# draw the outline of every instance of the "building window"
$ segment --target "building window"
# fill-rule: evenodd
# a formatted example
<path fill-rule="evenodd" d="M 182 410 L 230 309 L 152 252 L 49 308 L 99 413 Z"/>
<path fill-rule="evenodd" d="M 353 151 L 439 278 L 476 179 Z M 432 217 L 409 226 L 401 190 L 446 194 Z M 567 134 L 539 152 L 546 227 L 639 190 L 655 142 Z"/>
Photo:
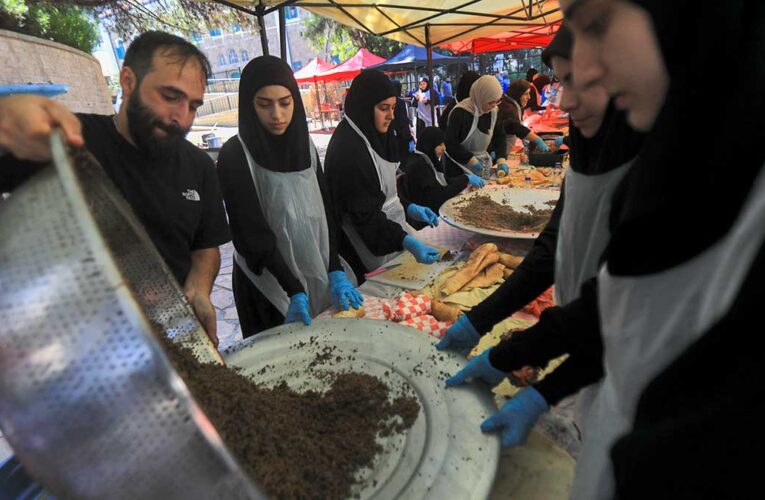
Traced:
<path fill-rule="evenodd" d="M 198 42 L 202 41 L 203 37 L 201 33 L 197 32 L 192 32 L 191 35 L 191 37 L 194 42 Z"/>
<path fill-rule="evenodd" d="M 231 31 L 234 33 L 238 33 L 242 31 L 242 29 L 240 25 L 236 24 L 231 24 Z"/>
<path fill-rule="evenodd" d="M 123 60 L 125 56 L 125 45 L 123 40 L 118 40 L 115 50 L 119 59 L 119 60 Z"/>
<path fill-rule="evenodd" d="M 212 38 L 213 37 L 222 36 L 222 32 L 221 28 L 213 28 L 209 30 L 209 33 Z"/>
<path fill-rule="evenodd" d="M 239 62 L 236 50 L 232 49 L 229 51 L 228 60 L 229 64 L 234 64 Z"/>
<path fill-rule="evenodd" d="M 297 7 L 291 6 L 285 8 L 285 19 L 288 20 L 298 19 L 299 17 L 299 12 Z"/>
<path fill-rule="evenodd" d="M 247 62 L 249 59 L 247 50 L 243 49 L 242 48 L 240 55 L 242 63 L 243 62 Z"/>
<path fill-rule="evenodd" d="M 221 66 L 225 66 L 226 64 L 226 60 L 224 55 L 222 54 L 220 54 L 219 57 L 219 65 Z"/>

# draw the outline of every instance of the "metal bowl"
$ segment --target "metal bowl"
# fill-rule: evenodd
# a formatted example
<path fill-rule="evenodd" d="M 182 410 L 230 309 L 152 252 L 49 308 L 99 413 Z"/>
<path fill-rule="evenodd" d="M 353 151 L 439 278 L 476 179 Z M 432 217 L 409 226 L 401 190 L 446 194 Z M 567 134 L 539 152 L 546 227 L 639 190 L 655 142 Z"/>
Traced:
<path fill-rule="evenodd" d="M 210 344 L 178 286 L 126 202 L 95 161 L 80 162 L 73 168 L 59 139 L 53 139 L 55 168 L 46 168 L 0 204 L 0 426 L 16 454 L 33 477 L 58 498 L 261 498 L 166 358 L 154 332 L 158 330 L 194 348 L 202 359 L 213 360 Z"/>

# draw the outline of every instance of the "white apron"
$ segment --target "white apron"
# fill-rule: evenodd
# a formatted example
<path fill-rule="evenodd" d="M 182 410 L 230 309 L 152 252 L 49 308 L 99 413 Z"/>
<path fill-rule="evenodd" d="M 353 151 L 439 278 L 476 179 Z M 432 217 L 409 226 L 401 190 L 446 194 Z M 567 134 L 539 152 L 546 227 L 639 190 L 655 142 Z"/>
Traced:
<path fill-rule="evenodd" d="M 414 153 L 422 156 L 425 160 L 432 170 L 437 181 L 441 186 L 447 186 L 447 182 L 444 173 L 438 171 L 433 164 L 429 156 L 422 152 L 415 149 Z"/>
<path fill-rule="evenodd" d="M 599 262 L 610 238 L 609 223 L 613 193 L 631 166 L 631 162 L 599 175 L 585 175 L 569 169 L 564 185 L 564 206 L 557 237 L 554 292 L 556 305 L 563 306 L 579 297 L 582 284 L 598 274 Z M 598 385 L 594 385 L 581 390 L 576 398 L 575 420 L 580 429 L 584 428 L 584 418 Z"/>
<path fill-rule="evenodd" d="M 472 101 L 468 98 L 460 102 L 455 108 L 460 107 L 467 110 L 473 114 L 473 121 L 470 129 L 466 137 L 460 144 L 463 148 L 470 152 L 480 161 L 482 165 L 491 165 L 492 161 L 491 157 L 487 150 L 491 142 L 492 137 L 497 118 L 497 108 L 492 109 L 491 124 L 487 134 L 482 132 L 477 127 L 479 118 L 479 114 L 475 111 Z M 460 163 L 455 160 L 445 152 L 448 158 L 463 169 L 466 173 L 476 175 L 468 166 Z M 467 100 L 468 104 L 462 105 Z M 473 109 L 467 107 L 472 105 Z"/>
<path fill-rule="evenodd" d="M 423 121 L 426 127 L 432 126 L 431 111 L 432 102 L 431 97 L 431 92 L 430 90 L 423 92 L 419 90 L 420 95 L 426 97 L 428 100 L 428 104 L 423 104 L 420 102 L 418 102 L 417 107 L 417 115 L 419 119 Z"/>
<path fill-rule="evenodd" d="M 571 498 L 585 500 L 611 499 L 613 495 L 614 484 L 612 467 L 609 457 L 610 449 L 616 440 L 631 429 L 639 397 L 646 385 L 673 361 L 728 311 L 740 288 L 765 237 L 765 175 L 761 172 L 742 210 L 731 229 L 723 239 L 688 262 L 657 274 L 638 277 L 613 277 L 604 265 L 600 272 L 598 296 L 603 335 L 605 375 L 587 416 L 586 433 L 572 488 Z"/>
<path fill-rule="evenodd" d="M 329 261 L 329 233 L 323 200 L 316 176 L 316 153 L 311 141 L 311 168 L 295 172 L 273 172 L 258 165 L 250 153 L 243 140 L 239 137 L 244 150 L 265 219 L 276 238 L 277 249 L 292 273 L 301 283 L 309 296 L 310 312 L 313 318 L 331 305 L 331 295 L 327 270 Z M 234 258 L 245 274 L 258 289 L 282 314 L 286 314 L 289 298 L 275 277 L 266 269 L 258 276 L 247 265 L 245 258 L 235 251 Z"/>
<path fill-rule="evenodd" d="M 385 201 L 382 207 L 382 211 L 388 219 L 400 225 L 407 234 L 414 234 L 415 230 L 407 223 L 404 208 L 398 196 L 396 181 L 396 171 L 400 162 L 389 162 L 376 153 L 367 139 L 350 118 L 346 115 L 345 119 L 352 128 L 365 143 L 378 175 L 381 190 L 385 196 Z M 375 270 L 401 253 L 395 252 L 381 256 L 374 255 L 368 248 L 348 218 L 344 217 L 342 227 L 365 267 L 367 271 Z"/>

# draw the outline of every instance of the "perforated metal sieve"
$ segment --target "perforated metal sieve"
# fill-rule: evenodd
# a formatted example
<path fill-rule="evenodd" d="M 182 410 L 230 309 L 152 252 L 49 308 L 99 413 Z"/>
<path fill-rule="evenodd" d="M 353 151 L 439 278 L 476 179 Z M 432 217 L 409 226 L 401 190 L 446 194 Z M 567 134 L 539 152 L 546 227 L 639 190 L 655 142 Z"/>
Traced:
<path fill-rule="evenodd" d="M 251 484 L 167 360 L 151 329 L 156 328 L 192 347 L 202 359 L 213 361 L 211 345 L 179 288 L 132 211 L 97 163 L 77 158 L 77 168 L 73 168 L 58 134 L 52 135 L 55 168 L 46 168 L 0 204 L 0 426 L 23 465 L 53 494 L 65 498 L 261 498 L 259 491 Z"/>

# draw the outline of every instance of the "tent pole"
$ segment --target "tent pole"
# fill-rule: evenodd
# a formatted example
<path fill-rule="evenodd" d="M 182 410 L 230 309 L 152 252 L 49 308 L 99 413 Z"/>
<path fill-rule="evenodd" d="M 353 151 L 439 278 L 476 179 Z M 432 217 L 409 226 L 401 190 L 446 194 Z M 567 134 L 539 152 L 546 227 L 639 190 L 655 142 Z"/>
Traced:
<path fill-rule="evenodd" d="M 286 7 L 281 7 L 278 9 L 279 29 L 280 50 L 281 58 L 285 61 L 287 61 L 287 55 L 286 20 L 286 13 L 285 11 Z"/>
<path fill-rule="evenodd" d="M 264 17 L 265 15 L 265 5 L 261 3 L 256 8 L 257 18 L 261 42 L 262 50 L 263 55 L 269 55 L 268 38 Z"/>
<path fill-rule="evenodd" d="M 427 72 L 431 91 L 431 122 L 434 126 L 436 125 L 435 114 L 435 105 L 433 99 L 434 88 L 433 75 L 432 47 L 430 37 L 430 24 L 425 24 L 425 37 L 427 56 Z"/>
<path fill-rule="evenodd" d="M 318 112 L 319 112 L 320 119 L 322 126 L 322 130 L 326 130 L 326 127 L 323 119 L 323 115 L 321 110 L 320 97 L 318 86 L 318 82 L 315 76 L 314 77 L 314 87 L 316 96 Z"/>

